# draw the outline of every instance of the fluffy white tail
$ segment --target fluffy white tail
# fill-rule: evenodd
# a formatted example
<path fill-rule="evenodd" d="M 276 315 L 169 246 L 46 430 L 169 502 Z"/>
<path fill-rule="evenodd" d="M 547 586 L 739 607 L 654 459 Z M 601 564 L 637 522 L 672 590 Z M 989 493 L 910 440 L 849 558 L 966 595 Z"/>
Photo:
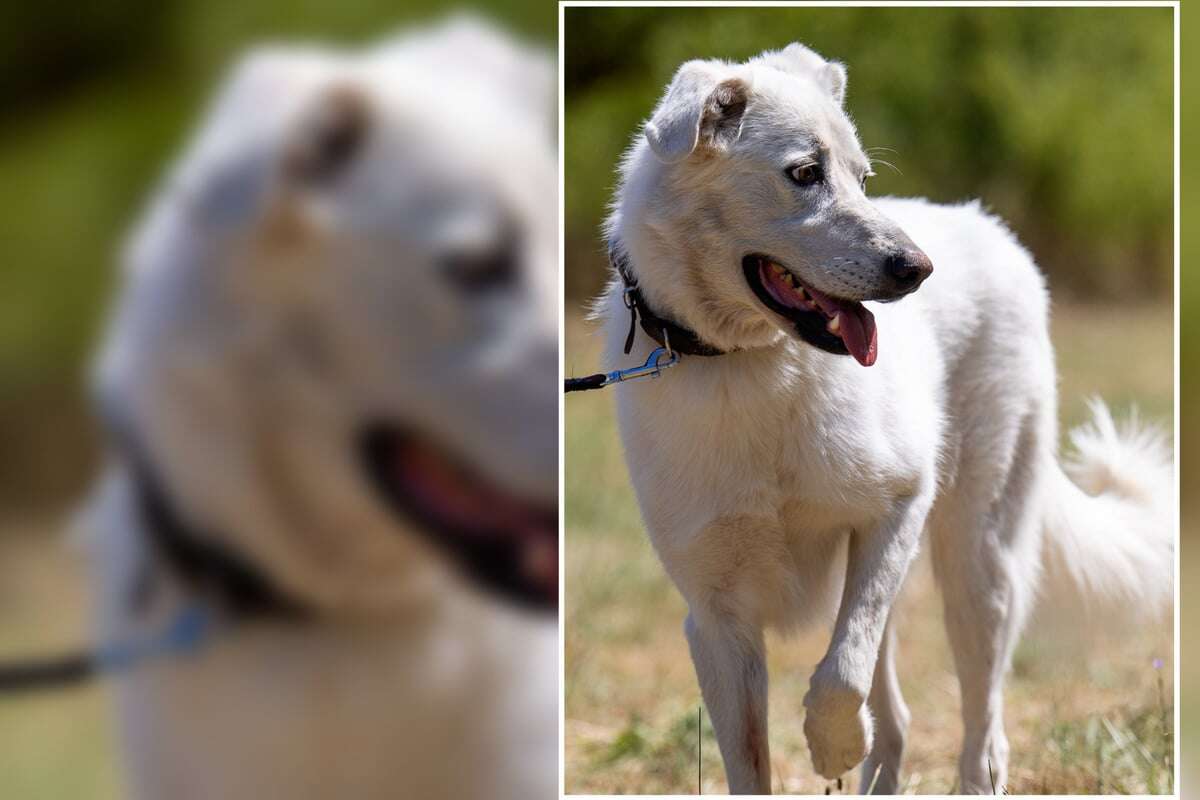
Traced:
<path fill-rule="evenodd" d="M 1118 427 L 1103 402 L 1094 398 L 1090 403 L 1094 421 L 1072 430 L 1069 436 L 1075 452 L 1058 468 L 1053 469 L 1054 485 L 1046 497 L 1041 610 L 1056 619 L 1064 612 L 1072 616 L 1077 627 L 1084 619 L 1098 626 L 1147 622 L 1158 618 L 1172 605 L 1175 546 L 1175 484 L 1170 448 L 1163 432 L 1132 417 Z"/>

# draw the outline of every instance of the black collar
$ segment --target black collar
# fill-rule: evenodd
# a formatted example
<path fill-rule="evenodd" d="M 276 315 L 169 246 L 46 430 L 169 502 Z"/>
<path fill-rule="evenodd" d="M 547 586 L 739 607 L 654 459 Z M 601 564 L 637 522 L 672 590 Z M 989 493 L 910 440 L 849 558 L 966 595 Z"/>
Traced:
<path fill-rule="evenodd" d="M 190 526 L 172 504 L 165 489 L 145 466 L 134 463 L 132 469 L 139 514 L 155 553 L 161 561 L 184 585 L 187 590 L 213 602 L 221 611 L 238 620 L 270 618 L 297 619 L 307 615 L 304 605 L 284 592 L 263 572 L 243 556 L 223 545 L 213 535 Z"/>
<path fill-rule="evenodd" d="M 243 556 L 222 544 L 222 539 L 187 522 L 172 502 L 169 492 L 152 465 L 150 456 L 127 425 L 110 415 L 106 420 L 114 436 L 120 453 L 126 460 L 134 487 L 138 515 L 157 560 L 178 578 L 186 590 L 214 604 L 219 611 L 238 621 L 264 618 L 297 620 L 311 616 L 308 606 L 278 587 L 268 575 Z M 145 603 L 154 586 L 152 565 L 147 564 L 133 591 L 132 601 L 136 606 Z"/>
<path fill-rule="evenodd" d="M 640 320 L 643 331 L 658 344 L 681 354 L 704 356 L 715 356 L 725 354 L 722 350 L 704 342 L 695 332 L 657 314 L 650 309 L 629 266 L 629 256 L 616 243 L 609 248 L 610 263 L 624 282 L 624 303 L 631 313 L 630 326 L 623 352 L 629 354 L 632 348 L 636 323 Z"/>

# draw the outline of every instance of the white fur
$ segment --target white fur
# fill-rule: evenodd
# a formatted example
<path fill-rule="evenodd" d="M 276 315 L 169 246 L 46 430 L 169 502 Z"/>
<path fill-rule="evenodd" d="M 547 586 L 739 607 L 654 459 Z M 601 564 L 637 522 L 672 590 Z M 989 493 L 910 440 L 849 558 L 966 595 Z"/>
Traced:
<path fill-rule="evenodd" d="M 159 469 L 179 512 L 198 530 L 213 531 L 291 595 L 317 611 L 315 623 L 259 621 L 228 630 L 194 659 L 167 659 L 141 668 L 117 681 L 117 707 L 132 796 L 142 798 L 551 798 L 557 787 L 557 626 L 549 616 L 531 617 L 475 593 L 369 488 L 352 449 L 354 427 L 370 417 L 393 418 L 437 438 L 508 489 L 552 502 L 557 490 L 556 221 L 551 202 L 555 184 L 551 65 L 481 23 L 458 21 L 355 53 L 273 46 L 252 54 L 238 67 L 133 239 L 127 260 L 126 283 L 97 371 L 104 404 L 132 427 Z M 115 641 L 151 628 L 186 599 L 184 589 L 160 570 L 152 607 L 139 611 L 130 600 L 140 574 L 157 563 L 140 523 L 126 466 L 118 453 L 91 506 L 100 638 Z M 367 107 L 369 137 L 334 186 L 310 187 L 288 177 L 288 155 L 334 94 L 350 92 Z M 514 220 L 521 229 L 522 290 L 508 306 L 488 305 L 451 290 L 438 259 L 446 246 L 486 240 Z"/>
<path fill-rule="evenodd" d="M 1097 591 L 1128 609 L 1156 612 L 1170 593 L 1173 538 L 1168 454 L 1140 427 L 1117 431 L 1098 404 L 1096 430 L 1074 437 L 1079 453 L 1070 482 L 1057 462 L 1056 383 L 1045 283 L 1029 255 L 1002 224 L 973 203 L 951 207 L 904 199 L 868 199 L 857 184 L 868 164 L 841 104 L 845 73 L 799 45 L 743 63 L 688 62 L 645 127 L 650 141 L 689 141 L 681 125 L 698 126 L 690 152 L 660 154 L 638 138 L 627 155 L 608 232 L 625 254 L 651 307 L 730 353 L 716 357 L 686 357 L 661 378 L 616 388 L 619 426 L 646 527 L 666 570 L 689 604 L 686 635 L 734 793 L 770 792 L 763 629 L 834 619 L 833 641 L 811 680 L 804 726 L 816 772 L 833 779 L 864 761 L 864 789 L 879 770 L 876 794 L 896 791 L 908 716 L 892 665 L 889 611 L 924 534 L 928 535 L 961 684 L 965 733 L 960 768 L 963 791 L 988 793 L 1006 783 L 1008 748 L 1003 729 L 1002 684 L 1012 651 L 1038 589 Z M 892 248 L 915 243 L 931 258 L 935 271 L 916 293 L 893 304 L 870 304 L 879 328 L 879 361 L 870 368 L 806 344 L 752 294 L 739 265 L 745 253 L 770 253 L 812 287 L 849 299 L 879 297 L 888 289 L 880 263 Z M 616 281 L 596 309 L 604 321 L 609 365 L 640 362 L 656 344 L 640 331 L 631 355 L 620 353 L 630 319 Z M 824 159 L 828 186 L 818 195 L 795 188 L 783 175 L 789 162 L 815 154 Z M 696 114 L 676 106 L 680 102 L 701 104 Z"/>

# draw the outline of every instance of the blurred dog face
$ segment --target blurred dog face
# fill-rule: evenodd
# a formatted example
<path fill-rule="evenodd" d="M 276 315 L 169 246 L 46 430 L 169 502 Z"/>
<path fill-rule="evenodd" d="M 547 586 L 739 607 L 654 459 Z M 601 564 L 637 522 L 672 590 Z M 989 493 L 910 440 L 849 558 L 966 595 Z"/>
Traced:
<path fill-rule="evenodd" d="M 353 56 L 286 50 L 253 55 L 237 72 L 133 243 L 126 292 L 100 372 L 107 407 L 119 406 L 148 449 L 183 514 L 217 532 L 294 595 L 329 608 L 387 607 L 429 590 L 451 571 L 523 603 L 552 608 L 557 597 L 557 302 L 553 74 L 551 64 L 475 24 L 459 23 Z"/>

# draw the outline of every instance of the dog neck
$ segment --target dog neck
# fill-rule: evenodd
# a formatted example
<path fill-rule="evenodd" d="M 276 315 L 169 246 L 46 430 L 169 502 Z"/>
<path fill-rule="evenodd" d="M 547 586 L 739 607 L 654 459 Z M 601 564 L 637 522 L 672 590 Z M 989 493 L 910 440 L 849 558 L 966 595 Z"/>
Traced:
<path fill-rule="evenodd" d="M 307 606 L 278 587 L 268 575 L 242 555 L 220 543 L 225 540 L 189 523 L 179 511 L 153 465 L 150 456 L 127 426 L 112 426 L 121 456 L 125 459 L 133 487 L 139 522 L 157 562 L 179 581 L 184 590 L 213 605 L 222 613 L 237 621 L 256 619 L 299 620 L 310 615 Z M 135 607 L 147 606 L 153 599 L 154 575 L 147 571 L 134 587 L 131 601 Z"/>
<path fill-rule="evenodd" d="M 628 355 L 632 348 L 635 331 L 635 324 L 639 322 L 644 332 L 662 347 L 687 355 L 710 356 L 723 355 L 725 351 L 703 341 L 696 332 L 658 314 L 651 309 L 639 287 L 637 279 L 630 266 L 630 258 L 617 241 L 610 245 L 610 264 L 624 284 L 625 302 L 631 313 L 630 328 L 623 350 Z"/>
<path fill-rule="evenodd" d="M 278 588 L 266 574 L 239 554 L 219 544 L 215 538 L 191 526 L 179 515 L 162 486 L 149 474 L 140 474 L 136 468 L 133 473 L 139 515 L 154 550 L 168 570 L 179 579 L 188 590 L 212 602 L 236 620 L 271 618 L 278 619 L 297 619 L 307 614 L 304 605 Z"/>
<path fill-rule="evenodd" d="M 753 297 L 738 268 L 745 243 L 736 216 L 730 213 L 716 189 L 695 180 L 684 180 L 670 165 L 663 164 L 643 145 L 637 145 L 627 161 L 612 213 L 604 223 L 612 253 L 622 254 L 642 296 L 655 315 L 691 331 L 707 346 L 726 353 L 779 345 L 783 334 L 755 307 Z"/>

